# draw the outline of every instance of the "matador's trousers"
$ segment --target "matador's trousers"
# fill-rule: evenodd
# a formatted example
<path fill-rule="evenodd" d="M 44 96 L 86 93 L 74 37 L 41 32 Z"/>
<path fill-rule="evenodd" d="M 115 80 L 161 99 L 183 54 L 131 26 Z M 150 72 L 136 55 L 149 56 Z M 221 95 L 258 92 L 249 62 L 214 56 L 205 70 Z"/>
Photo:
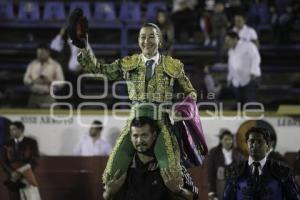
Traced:
<path fill-rule="evenodd" d="M 157 120 L 158 126 L 158 133 L 157 138 L 154 145 L 154 154 L 160 168 L 168 168 L 172 172 L 177 173 L 181 173 L 180 158 L 180 152 L 177 140 L 175 135 L 171 131 L 171 124 L 167 113 L 162 113 L 160 118 Z M 102 178 L 104 184 L 111 179 L 119 168 L 121 174 L 126 172 L 134 156 L 135 150 L 130 140 L 130 131 L 131 123 L 135 115 L 134 108 L 131 108 L 130 115 L 116 143 L 109 158 Z"/>

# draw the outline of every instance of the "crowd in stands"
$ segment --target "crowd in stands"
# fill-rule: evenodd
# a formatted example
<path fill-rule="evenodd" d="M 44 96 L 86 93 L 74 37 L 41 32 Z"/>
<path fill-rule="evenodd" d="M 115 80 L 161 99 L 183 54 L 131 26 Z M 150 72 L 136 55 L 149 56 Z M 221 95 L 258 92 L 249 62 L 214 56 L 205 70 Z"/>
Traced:
<path fill-rule="evenodd" d="M 78 7 L 82 8 L 88 20 L 95 22 L 100 26 L 107 23 L 113 26 L 120 22 L 131 25 L 143 22 L 155 22 L 158 11 L 164 11 L 170 19 L 165 25 L 169 27 L 169 22 L 173 23 L 175 28 L 175 36 L 178 41 L 183 38 L 187 41 L 194 41 L 195 33 L 201 29 L 204 35 L 204 42 L 207 46 L 210 40 L 211 45 L 215 46 L 219 37 L 223 36 L 227 29 L 234 26 L 235 16 L 242 13 L 250 26 L 255 28 L 258 32 L 263 29 L 272 29 L 275 38 L 280 42 L 285 42 L 289 39 L 286 30 L 300 30 L 299 8 L 300 9 L 299 1 L 295 0 L 248 0 L 244 1 L 238 0 L 174 0 L 171 2 L 166 0 L 164 1 L 156 1 L 152 2 L 142 1 L 132 1 L 124 2 L 118 1 L 96 2 L 98 1 L 85 2 L 76 1 L 68 3 L 55 1 L 44 2 L 28 1 L 19 3 L 11 1 L 3 1 L 0 5 L 0 18 L 2 22 L 41 22 L 45 21 L 50 23 L 65 21 L 71 11 Z"/>
<path fill-rule="evenodd" d="M 82 8 L 90 23 L 90 29 L 94 31 L 90 35 L 91 49 L 102 58 L 104 54 L 109 62 L 118 55 L 128 55 L 138 47 L 130 43 L 132 37 L 136 41 L 135 35 L 140 24 L 144 22 L 154 22 L 160 27 L 164 41 L 162 51 L 166 54 L 175 56 L 183 61 L 191 77 L 197 73 L 197 80 L 192 80 L 193 85 L 197 85 L 197 81 L 206 75 L 198 68 L 203 69 L 208 63 L 212 63 L 211 72 L 216 72 L 215 81 L 219 83 L 223 90 L 218 89 L 218 97 L 221 102 L 232 96 L 226 85 L 226 80 L 225 76 L 227 68 L 221 70 L 221 76 L 219 69 L 214 67 L 215 63 L 221 62 L 226 63 L 225 37 L 228 30 L 237 32 L 241 40 L 250 41 L 254 43 L 260 51 L 262 59 L 261 67 L 263 73 L 270 69 L 274 71 L 272 58 L 268 57 L 273 52 L 264 52 L 268 50 L 278 52 L 278 48 L 287 47 L 297 44 L 300 40 L 297 34 L 300 30 L 300 3 L 296 0 L 249 0 L 245 1 L 237 0 L 175 0 L 171 1 L 132 1 L 128 2 L 116 1 L 101 2 L 97 1 L 76 1 L 66 2 L 50 1 L 44 2 L 30 1 L 26 2 L 4 1 L 0 3 L 0 16 L 1 26 L 5 33 L 14 32 L 19 32 L 11 35 L 6 34 L 0 40 L 1 56 L 5 57 L 5 52 L 12 51 L 20 51 L 24 54 L 26 48 L 33 52 L 42 43 L 48 43 L 52 55 L 61 65 L 64 73 L 65 79 L 73 85 L 73 91 L 77 90 L 77 76 L 82 73 L 76 59 L 77 50 L 68 40 L 65 31 L 66 21 L 70 12 L 77 7 Z M 13 98 L 28 101 L 30 88 L 15 82 L 14 84 L 8 83 L 0 86 L 0 99 L 2 107 L 14 107 L 14 104 L 6 103 Z M 11 64 L 24 73 L 32 57 L 32 52 L 31 56 L 24 56 L 22 63 L 10 60 L 0 63 L 1 69 L 4 69 L 0 77 L 6 81 L 6 71 L 12 70 Z M 291 96 L 298 88 L 293 89 L 298 76 L 295 72 L 292 77 L 293 82 L 283 86 L 266 73 L 265 80 L 274 80 L 271 89 L 280 84 L 279 89 L 288 89 Z M 285 73 L 289 73 L 287 65 L 297 72 L 298 61 L 286 60 L 286 62 L 280 65 Z M 80 103 L 79 97 L 75 92 L 69 100 L 76 106 Z M 203 89 L 208 93 L 206 81 L 202 81 L 197 89 L 200 93 Z M 276 108 L 282 101 L 289 102 L 289 97 L 285 99 L 271 99 Z M 195 51 L 195 57 L 185 59 L 185 51 L 192 55 Z M 95 92 L 98 88 L 88 86 L 84 88 Z M 21 97 L 17 95 L 27 93 L 27 97 Z M 205 57 L 209 51 L 210 59 Z M 118 35 L 117 42 L 113 35 Z M 66 93 L 64 86 L 61 92 Z M 103 31 L 108 29 L 108 35 Z M 57 36 L 57 29 L 61 29 Z M 24 33 L 20 34 L 20 28 Z M 45 30 L 42 34 L 39 30 Z M 265 87 L 268 91 L 270 86 Z M 270 50 L 268 44 L 272 45 Z"/>

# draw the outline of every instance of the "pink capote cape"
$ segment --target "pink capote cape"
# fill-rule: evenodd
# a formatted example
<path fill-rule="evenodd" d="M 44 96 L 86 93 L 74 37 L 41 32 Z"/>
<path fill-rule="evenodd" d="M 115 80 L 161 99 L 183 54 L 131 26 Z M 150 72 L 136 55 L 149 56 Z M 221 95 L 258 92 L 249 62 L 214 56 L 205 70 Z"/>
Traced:
<path fill-rule="evenodd" d="M 183 142 L 183 146 L 185 153 L 186 153 L 189 160 L 193 165 L 198 166 L 202 165 L 204 158 L 208 151 L 207 145 L 206 143 L 204 134 L 198 111 L 198 109 L 195 102 L 192 98 L 188 96 L 181 102 L 175 106 L 175 111 L 180 112 L 185 119 L 184 120 L 180 122 L 181 130 L 181 138 Z"/>

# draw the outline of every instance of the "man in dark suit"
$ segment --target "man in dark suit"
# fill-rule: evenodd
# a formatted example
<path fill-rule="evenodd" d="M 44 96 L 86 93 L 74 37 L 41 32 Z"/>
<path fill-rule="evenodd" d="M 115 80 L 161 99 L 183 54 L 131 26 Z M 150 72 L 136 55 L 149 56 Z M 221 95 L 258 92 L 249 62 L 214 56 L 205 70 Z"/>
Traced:
<path fill-rule="evenodd" d="M 287 199 L 292 200 L 300 200 L 300 190 L 290 169 L 281 162 L 267 158 L 266 154 L 270 147 L 270 135 L 267 129 L 254 127 L 247 131 L 246 136 L 246 140 L 249 150 L 249 157 L 246 162 L 242 162 L 232 167 L 228 171 L 228 178 L 224 192 L 224 200 L 243 200 L 247 199 L 256 200 L 274 199 L 279 200 Z"/>
<path fill-rule="evenodd" d="M 23 123 L 19 121 L 15 121 L 10 124 L 10 131 L 11 139 L 5 144 L 1 162 L 2 166 L 5 170 L 9 177 L 5 183 L 10 191 L 10 199 L 19 200 L 27 199 L 34 200 L 40 200 L 40 196 L 37 187 L 38 185 L 35 177 L 33 173 L 33 169 L 37 166 L 37 160 L 39 155 L 37 141 L 29 137 L 24 137 L 24 130 L 25 128 Z"/>

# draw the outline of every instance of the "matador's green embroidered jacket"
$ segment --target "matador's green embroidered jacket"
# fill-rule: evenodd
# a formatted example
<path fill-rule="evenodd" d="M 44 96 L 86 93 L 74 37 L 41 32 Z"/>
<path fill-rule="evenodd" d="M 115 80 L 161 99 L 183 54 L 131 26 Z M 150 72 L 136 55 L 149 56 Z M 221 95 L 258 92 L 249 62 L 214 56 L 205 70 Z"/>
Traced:
<path fill-rule="evenodd" d="M 148 83 L 145 82 L 146 67 L 142 60 L 141 54 L 136 54 L 119 59 L 110 64 L 104 64 L 100 62 L 86 50 L 82 50 L 78 57 L 78 61 L 82 66 L 86 72 L 103 74 L 106 75 L 109 80 L 126 80 L 129 94 L 129 99 L 133 101 L 146 102 L 155 102 L 159 103 L 166 102 L 171 102 L 173 95 L 173 90 L 174 82 L 178 81 L 179 85 L 183 88 L 185 95 L 189 95 L 194 99 L 196 99 L 196 92 L 188 78 L 186 76 L 183 67 L 183 65 L 180 61 L 169 56 L 160 56 L 159 64 L 155 68 L 154 74 Z"/>
<path fill-rule="evenodd" d="M 86 50 L 82 50 L 78 56 L 78 61 L 86 72 L 97 74 L 97 73 L 106 75 L 109 80 L 126 80 L 130 100 L 140 102 L 171 103 L 173 97 L 174 83 L 177 81 L 184 91 L 185 95 L 190 95 L 195 101 L 197 96 L 195 90 L 186 76 L 183 68 L 183 64 L 180 61 L 169 56 L 160 56 L 159 64 L 155 68 L 154 74 L 148 83 L 145 81 L 146 67 L 142 60 L 142 55 L 137 54 L 119 59 L 110 64 L 105 64 L 100 62 Z M 173 172 L 177 174 L 181 173 L 180 158 L 180 153 L 178 144 L 175 135 L 170 132 L 167 118 L 165 117 L 157 121 L 160 132 L 157 137 L 154 148 L 154 153 L 160 168 L 168 168 Z M 107 163 L 106 169 L 103 174 L 103 180 L 104 184 L 111 179 L 117 170 L 120 170 L 122 174 L 127 171 L 134 154 L 134 149 L 130 140 L 130 130 L 131 122 L 134 117 L 134 107 L 132 107 L 131 113 L 123 130 L 115 145 Z"/>

